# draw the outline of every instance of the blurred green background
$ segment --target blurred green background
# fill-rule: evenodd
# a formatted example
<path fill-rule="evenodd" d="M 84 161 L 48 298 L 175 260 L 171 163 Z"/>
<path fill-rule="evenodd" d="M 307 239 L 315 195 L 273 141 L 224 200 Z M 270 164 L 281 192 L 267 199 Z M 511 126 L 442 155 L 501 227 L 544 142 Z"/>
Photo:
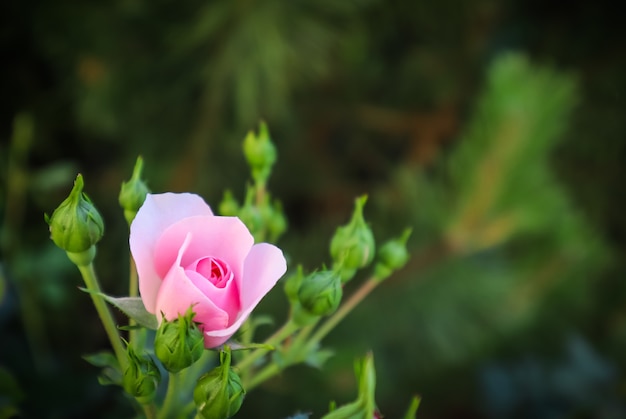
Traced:
<path fill-rule="evenodd" d="M 132 410 L 120 389 L 98 385 L 97 370 L 80 357 L 107 347 L 106 337 L 89 299 L 76 288 L 82 284 L 78 272 L 49 239 L 43 213 L 51 213 L 68 193 L 77 171 L 84 174 L 87 192 L 104 215 L 107 230 L 95 262 L 105 291 L 114 295 L 125 294 L 128 260 L 126 223 L 116 201 L 121 182 L 129 177 L 137 154 L 145 157 L 145 177 L 153 191 L 194 191 L 216 207 L 227 187 L 241 200 L 249 175 L 240 149 L 245 133 L 265 119 L 280 153 L 269 187 L 284 206 L 291 227 L 278 243 L 291 259 L 312 270 L 328 260 L 328 243 L 336 226 L 348 220 L 355 196 L 369 193 L 365 214 L 380 243 L 412 225 L 411 262 L 367 299 L 324 342 L 336 352 L 322 371 L 298 365 L 250 394 L 237 417 L 285 418 L 299 411 L 321 417 L 331 399 L 343 404 L 356 396 L 353 359 L 373 350 L 378 374 L 377 402 L 386 418 L 401 417 L 414 393 L 423 396 L 418 418 L 626 418 L 624 369 L 626 342 L 626 238 L 624 181 L 626 177 L 626 28 L 608 1 L 553 3 L 539 1 L 263 0 L 216 1 L 118 0 L 106 2 L 28 1 L 0 3 L 0 93 L 0 417 L 53 418 L 130 417 Z M 282 322 L 288 308 L 279 286 L 258 308 Z"/>

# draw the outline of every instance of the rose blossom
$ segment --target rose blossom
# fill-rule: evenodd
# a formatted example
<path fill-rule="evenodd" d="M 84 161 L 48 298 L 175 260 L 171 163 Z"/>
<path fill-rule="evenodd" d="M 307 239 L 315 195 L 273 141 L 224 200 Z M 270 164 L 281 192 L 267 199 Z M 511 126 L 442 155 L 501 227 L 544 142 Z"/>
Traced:
<path fill-rule="evenodd" d="M 286 271 L 286 262 L 281 250 L 275 246 L 267 243 L 254 244 L 253 236 L 239 218 L 215 216 L 201 197 L 193 194 L 148 194 L 131 225 L 129 243 L 138 273 L 140 294 L 147 311 L 156 315 L 159 322 L 163 321 L 161 313 L 170 321 L 185 313 L 191 305 L 195 314 L 194 321 L 198 323 L 204 334 L 205 347 L 212 348 L 220 345 L 233 335 L 247 318 L 253 309 Z"/>

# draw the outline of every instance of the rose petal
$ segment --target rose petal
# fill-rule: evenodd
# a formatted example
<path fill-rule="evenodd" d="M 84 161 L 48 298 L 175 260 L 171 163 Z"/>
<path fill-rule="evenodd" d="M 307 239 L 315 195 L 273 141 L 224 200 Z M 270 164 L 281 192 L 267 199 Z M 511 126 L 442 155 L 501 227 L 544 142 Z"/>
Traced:
<path fill-rule="evenodd" d="M 214 285 L 208 280 L 197 272 L 189 270 L 185 270 L 186 275 L 198 289 L 198 290 L 215 304 L 218 307 L 227 313 L 230 321 L 234 321 L 240 310 L 240 299 L 238 287 L 233 278 L 229 280 L 225 287 L 219 288 Z"/>
<path fill-rule="evenodd" d="M 208 256 L 220 259 L 228 265 L 236 278 L 242 278 L 243 263 L 255 240 L 246 227 L 237 217 L 198 216 L 186 218 L 175 223 L 165 230 L 158 240 L 153 255 L 156 265 L 156 273 L 162 276 L 168 271 L 176 256 L 181 245 L 189 232 L 193 233 L 188 247 L 182 256 L 181 265 L 185 267 L 191 265 L 194 261 Z"/>
<path fill-rule="evenodd" d="M 240 285 L 241 294 L 240 298 L 241 302 L 241 312 L 237 320 L 228 327 L 221 330 L 205 331 L 205 346 L 209 349 L 220 345 L 227 341 L 240 327 L 263 297 L 269 292 L 280 278 L 286 271 L 286 261 L 281 250 L 275 246 L 265 243 L 260 243 L 253 246 L 244 263 L 244 274 Z"/>
<path fill-rule="evenodd" d="M 137 268 L 139 279 L 139 288 L 146 310 L 156 315 L 156 298 L 162 279 L 156 272 L 153 258 L 156 242 L 166 228 L 177 221 L 186 217 L 200 215 L 208 216 L 213 215 L 210 208 L 199 195 L 185 193 L 181 194 L 167 193 L 163 194 L 148 194 L 144 203 L 138 212 L 131 225 L 129 242 L 131 251 Z"/>
<path fill-rule="evenodd" d="M 162 312 L 166 319 L 171 321 L 175 319 L 180 315 L 184 315 L 188 309 L 192 306 L 195 313 L 194 321 L 202 324 L 204 329 L 212 330 L 216 329 L 220 330 L 228 326 L 229 321 L 229 317 L 227 313 L 219 308 L 205 295 L 195 286 L 193 282 L 185 273 L 184 268 L 180 266 L 180 261 L 192 235 L 188 235 L 187 239 L 181 247 L 175 264 L 167 274 L 164 279 L 159 290 L 156 303 L 157 317 L 160 323 Z"/>

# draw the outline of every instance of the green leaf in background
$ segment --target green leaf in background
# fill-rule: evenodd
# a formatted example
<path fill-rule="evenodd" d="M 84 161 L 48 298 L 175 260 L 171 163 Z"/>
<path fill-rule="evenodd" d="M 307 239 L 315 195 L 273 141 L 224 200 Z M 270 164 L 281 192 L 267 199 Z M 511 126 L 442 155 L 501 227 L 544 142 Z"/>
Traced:
<path fill-rule="evenodd" d="M 18 382 L 10 371 L 4 367 L 0 365 L 0 419 L 7 419 L 15 417 L 20 417 L 20 412 L 18 405 L 25 399 L 25 395 L 22 390 Z"/>
<path fill-rule="evenodd" d="M 549 154 L 557 142 L 562 139 L 571 111 L 577 100 L 576 83 L 572 77 L 545 67 L 532 65 L 524 55 L 510 53 L 497 58 L 490 67 L 487 76 L 487 84 L 469 124 L 447 164 L 459 197 L 458 202 L 448 224 L 446 236 L 451 245 L 470 251 L 483 249 L 504 243 L 517 234 L 527 234 L 551 228 L 555 222 L 560 223 L 563 208 L 558 203 L 562 194 L 549 172 Z"/>
<path fill-rule="evenodd" d="M 101 368 L 101 372 L 98 377 L 98 382 L 102 385 L 121 385 L 123 376 L 118 362 L 112 352 L 108 351 L 104 351 L 89 355 L 84 355 L 83 359 L 95 366 Z"/>
<path fill-rule="evenodd" d="M 2 305 L 4 297 L 6 290 L 6 280 L 2 266 L 1 264 L 0 266 L 0 306 Z"/>

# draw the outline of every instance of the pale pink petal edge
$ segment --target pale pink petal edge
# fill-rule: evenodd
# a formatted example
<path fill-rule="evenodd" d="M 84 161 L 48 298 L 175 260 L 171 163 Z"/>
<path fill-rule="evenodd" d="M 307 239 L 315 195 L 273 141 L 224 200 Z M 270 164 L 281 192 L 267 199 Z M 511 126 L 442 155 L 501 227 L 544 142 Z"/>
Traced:
<path fill-rule="evenodd" d="M 130 226 L 129 246 L 138 272 L 140 293 L 146 309 L 153 314 L 156 312 L 156 298 L 163 278 L 157 274 L 154 265 L 154 249 L 159 238 L 165 229 L 178 220 L 191 216 L 200 215 L 213 215 L 211 209 L 200 196 L 188 193 L 165 193 L 163 194 L 148 194 L 142 206 L 139 210 Z"/>
<path fill-rule="evenodd" d="M 253 246 L 244 263 L 244 275 L 242 279 L 241 300 L 242 310 L 236 321 L 231 325 L 225 329 L 209 331 L 205 332 L 205 347 L 210 348 L 215 347 L 220 345 L 227 341 L 241 326 L 265 295 L 274 287 L 277 282 L 284 274 L 287 268 L 285 259 L 281 250 L 275 246 L 267 243 L 260 243 Z"/>

